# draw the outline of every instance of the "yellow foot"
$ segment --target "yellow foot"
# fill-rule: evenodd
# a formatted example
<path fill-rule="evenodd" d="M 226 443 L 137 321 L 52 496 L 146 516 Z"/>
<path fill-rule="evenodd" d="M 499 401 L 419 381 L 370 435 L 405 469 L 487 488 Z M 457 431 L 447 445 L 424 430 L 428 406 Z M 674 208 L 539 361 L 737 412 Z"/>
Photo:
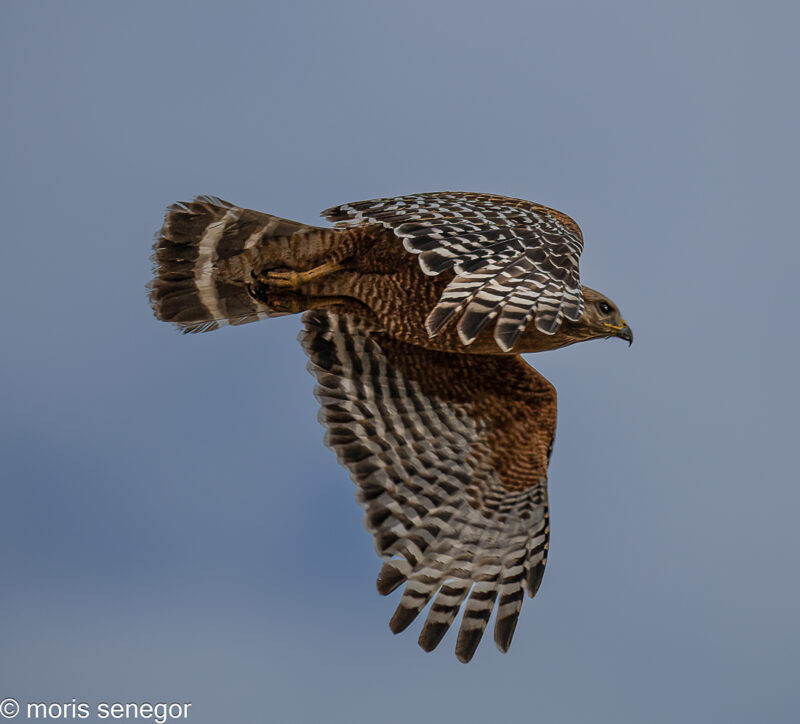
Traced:
<path fill-rule="evenodd" d="M 293 291 L 287 288 L 276 289 L 274 285 L 260 281 L 260 276 L 253 275 L 254 279 L 253 283 L 247 285 L 248 292 L 253 299 L 269 308 L 271 312 L 282 314 L 294 314 L 313 309 L 327 309 L 349 307 L 360 304 L 354 300 L 346 297 L 332 296 L 306 296 L 301 292 Z"/>
<path fill-rule="evenodd" d="M 327 263 L 310 270 L 301 272 L 291 271 L 270 271 L 257 274 L 256 279 L 263 284 L 275 287 L 284 288 L 295 290 L 299 289 L 301 285 L 335 272 L 342 270 L 343 267 L 338 263 Z"/>

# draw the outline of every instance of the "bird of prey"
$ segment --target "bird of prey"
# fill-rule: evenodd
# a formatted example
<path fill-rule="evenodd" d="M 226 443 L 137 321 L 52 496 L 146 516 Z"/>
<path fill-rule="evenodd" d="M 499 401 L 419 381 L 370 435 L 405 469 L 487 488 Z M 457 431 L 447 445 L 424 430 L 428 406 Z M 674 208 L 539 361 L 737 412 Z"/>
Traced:
<path fill-rule="evenodd" d="M 502 652 L 509 648 L 525 593 L 532 597 L 540 586 L 548 552 L 549 528 L 547 473 L 556 428 L 556 394 L 552 385 L 520 356 L 592 339 L 614 337 L 633 342 L 632 331 L 611 299 L 579 283 L 579 260 L 584 244 L 579 226 L 565 214 L 535 203 L 497 195 L 461 192 L 436 192 L 344 204 L 323 212 L 334 228 L 313 226 L 246 209 L 207 195 L 170 206 L 154 247 L 154 278 L 148 287 L 155 315 L 186 332 L 200 332 L 303 311 L 302 346 L 307 353 L 329 445 L 350 473 L 382 563 L 377 582 L 378 591 L 385 595 L 406 584 L 389 628 L 402 632 L 430 602 L 418 642 L 426 652 L 435 648 L 464 607 L 454 651 L 461 662 L 470 661 L 495 608 L 494 640 Z"/>

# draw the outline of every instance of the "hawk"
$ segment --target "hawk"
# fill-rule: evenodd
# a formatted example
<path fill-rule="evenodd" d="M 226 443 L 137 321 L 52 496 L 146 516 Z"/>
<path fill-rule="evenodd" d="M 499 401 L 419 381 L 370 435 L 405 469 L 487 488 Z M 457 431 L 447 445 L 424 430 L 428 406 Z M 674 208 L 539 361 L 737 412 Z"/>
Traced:
<path fill-rule="evenodd" d="M 389 627 L 396 633 L 403 630 L 430 604 L 418 641 L 424 651 L 435 649 L 463 607 L 455 650 L 460 661 L 469 662 L 495 609 L 494 639 L 500 651 L 508 651 L 525 594 L 536 594 L 545 569 L 549 536 L 547 473 L 556 428 L 556 394 L 552 385 L 520 356 L 592 339 L 618 337 L 631 343 L 634 335 L 611 299 L 579 283 L 579 259 L 584 244 L 579 226 L 567 215 L 532 202 L 488 194 L 441 191 L 339 205 L 322 213 L 335 227 L 312 226 L 239 207 L 208 195 L 170 206 L 154 248 L 154 278 L 150 285 L 150 300 L 156 316 L 186 332 L 201 332 L 285 314 L 304 312 L 300 341 L 308 357 L 329 445 L 350 473 L 382 563 L 376 585 L 384 596 L 406 584 Z"/>

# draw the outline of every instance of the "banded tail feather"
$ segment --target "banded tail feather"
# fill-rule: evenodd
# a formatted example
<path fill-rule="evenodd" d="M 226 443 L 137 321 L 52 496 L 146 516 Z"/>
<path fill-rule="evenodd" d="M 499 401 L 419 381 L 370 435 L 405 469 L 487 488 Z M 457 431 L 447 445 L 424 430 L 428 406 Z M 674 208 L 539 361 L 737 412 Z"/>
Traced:
<path fill-rule="evenodd" d="M 161 320 L 173 323 L 184 333 L 204 332 L 228 325 L 238 325 L 288 313 L 269 306 L 251 294 L 252 273 L 280 263 L 290 253 L 289 244 L 301 235 L 307 235 L 312 246 L 315 234 L 325 231 L 316 227 L 239 207 L 213 196 L 199 196 L 190 202 L 175 203 L 168 208 L 162 228 L 157 235 L 152 258 L 154 265 L 154 279 L 148 284 L 150 301 L 155 314 Z"/>

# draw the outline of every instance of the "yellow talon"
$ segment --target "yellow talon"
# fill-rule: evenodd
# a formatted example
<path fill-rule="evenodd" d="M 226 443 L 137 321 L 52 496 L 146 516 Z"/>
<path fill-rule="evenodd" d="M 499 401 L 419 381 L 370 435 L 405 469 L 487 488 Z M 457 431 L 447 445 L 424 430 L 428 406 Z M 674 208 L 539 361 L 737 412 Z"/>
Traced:
<path fill-rule="evenodd" d="M 291 271 L 279 271 L 263 272 L 257 275 L 257 280 L 264 284 L 282 288 L 290 288 L 296 291 L 303 284 L 337 271 L 340 271 L 343 267 L 337 263 L 327 263 L 310 270 L 301 272 Z"/>
<path fill-rule="evenodd" d="M 300 286 L 299 274 L 294 271 L 289 271 L 285 272 L 268 272 L 257 274 L 258 281 L 264 284 L 281 288 L 287 288 L 296 289 Z"/>

